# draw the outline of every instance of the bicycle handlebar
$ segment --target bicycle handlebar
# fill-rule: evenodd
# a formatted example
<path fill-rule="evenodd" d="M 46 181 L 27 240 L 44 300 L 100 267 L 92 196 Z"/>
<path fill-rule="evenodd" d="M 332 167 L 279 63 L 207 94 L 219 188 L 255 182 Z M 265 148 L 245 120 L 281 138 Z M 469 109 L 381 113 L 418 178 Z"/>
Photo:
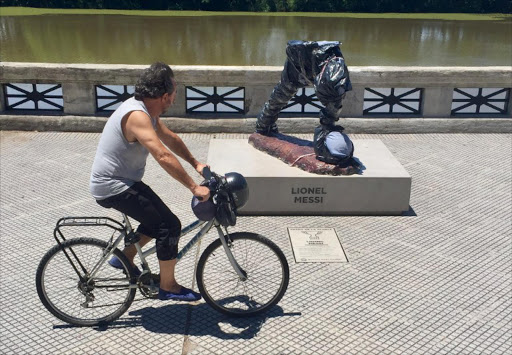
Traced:
<path fill-rule="evenodd" d="M 205 166 L 202 171 L 202 175 L 205 179 L 209 181 L 211 179 L 212 175 L 212 173 L 209 167 L 210 166 Z"/>
<path fill-rule="evenodd" d="M 207 183 L 206 186 L 203 181 L 201 185 L 209 187 L 211 193 L 211 197 L 212 197 L 218 193 L 220 188 L 223 184 L 224 181 L 223 176 L 221 176 L 212 171 L 211 170 L 209 166 L 205 166 L 202 171 L 201 174 Z M 197 196 L 196 197 L 200 200 L 198 201 L 203 201 Z"/>
<path fill-rule="evenodd" d="M 203 186 L 207 186 L 210 190 L 211 194 L 211 198 L 214 198 L 214 201 L 219 198 L 223 199 L 229 199 L 227 191 L 227 183 L 225 177 L 216 173 L 211 171 L 210 167 L 207 166 L 202 169 L 202 174 L 206 181 L 202 183 Z"/>

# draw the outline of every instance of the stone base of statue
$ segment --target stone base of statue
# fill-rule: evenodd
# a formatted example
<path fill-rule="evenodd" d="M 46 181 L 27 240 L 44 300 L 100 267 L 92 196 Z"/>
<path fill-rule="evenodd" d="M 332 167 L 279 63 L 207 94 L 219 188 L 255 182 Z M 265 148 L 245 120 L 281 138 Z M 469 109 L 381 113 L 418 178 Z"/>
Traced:
<path fill-rule="evenodd" d="M 358 174 L 337 176 L 313 174 L 289 165 L 278 159 L 253 147 L 244 139 L 212 139 L 210 143 L 207 162 L 213 170 L 219 173 L 238 172 L 246 177 L 249 187 L 249 201 L 239 212 L 243 215 L 397 215 L 409 210 L 409 203 L 411 187 L 411 177 L 380 140 L 353 140 L 357 159 L 361 166 Z"/>
<path fill-rule="evenodd" d="M 357 160 L 352 159 L 342 166 L 337 166 L 320 161 L 316 159 L 316 155 L 314 151 L 313 142 L 301 139 L 291 136 L 278 133 L 271 136 L 267 136 L 257 133 L 253 133 L 249 138 L 249 142 L 253 147 L 279 159 L 285 163 L 311 173 L 325 175 L 349 175 L 358 173 L 361 167 Z"/>

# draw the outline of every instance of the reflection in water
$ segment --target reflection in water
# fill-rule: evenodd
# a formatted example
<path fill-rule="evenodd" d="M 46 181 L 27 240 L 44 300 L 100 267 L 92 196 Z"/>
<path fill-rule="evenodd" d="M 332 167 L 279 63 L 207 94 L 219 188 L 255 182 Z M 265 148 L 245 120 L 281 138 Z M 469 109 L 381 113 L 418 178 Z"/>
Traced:
<path fill-rule="evenodd" d="M 160 59 L 171 64 L 194 65 L 283 65 L 285 58 L 284 49 L 287 41 L 291 39 L 322 40 L 338 40 L 343 42 L 342 50 L 349 66 L 388 65 L 451 66 L 510 65 L 512 58 L 512 28 L 510 20 L 498 21 L 452 21 L 405 19 L 379 19 L 254 16 L 157 17 L 112 15 L 43 15 L 33 16 L 0 17 L 0 61 L 38 62 L 147 64 Z"/>

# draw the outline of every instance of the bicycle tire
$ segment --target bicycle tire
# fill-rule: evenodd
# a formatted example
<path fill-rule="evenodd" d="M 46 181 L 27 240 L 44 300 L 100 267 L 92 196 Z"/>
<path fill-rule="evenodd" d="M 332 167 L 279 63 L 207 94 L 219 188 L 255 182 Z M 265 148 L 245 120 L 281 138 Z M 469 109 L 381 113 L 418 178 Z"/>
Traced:
<path fill-rule="evenodd" d="M 79 326 L 94 326 L 107 324 L 119 318 L 131 305 L 135 296 L 136 288 L 130 288 L 136 281 L 127 258 L 120 250 L 116 249 L 112 253 L 122 262 L 123 270 L 113 268 L 108 263 L 104 263 L 96 274 L 92 284 L 93 288 L 87 291 L 89 298 L 80 290 L 80 279 L 63 251 L 67 251 L 69 256 L 72 249 L 88 272 L 100 259 L 108 245 L 105 241 L 92 238 L 77 238 L 67 240 L 60 245 L 56 245 L 44 255 L 37 269 L 36 276 L 36 286 L 39 298 L 48 311 L 61 320 L 67 323 Z M 101 304 L 106 301 L 111 302 L 113 297 L 109 294 L 118 291 L 126 292 L 126 296 L 122 296 L 120 303 L 108 304 Z M 85 252 L 90 252 L 95 255 L 87 257 Z M 77 269 L 82 270 L 76 262 Z M 113 305 L 113 310 L 108 309 Z M 101 299 L 95 295 L 101 295 Z M 93 298 L 90 302 L 91 293 Z"/>
<path fill-rule="evenodd" d="M 202 254 L 198 263 L 196 274 L 196 278 L 199 290 L 207 303 L 216 310 L 224 314 L 237 317 L 258 315 L 268 310 L 279 302 L 286 292 L 289 281 L 289 267 L 285 255 L 277 245 L 267 238 L 261 235 L 253 233 L 242 232 L 230 234 L 230 238 L 232 242 L 230 249 L 238 263 L 247 274 L 247 281 L 241 281 L 231 265 L 225 253 L 220 239 L 216 240 L 207 247 Z M 257 292 L 262 292 L 262 295 L 256 295 Z M 271 279 L 276 276 L 276 280 Z"/>

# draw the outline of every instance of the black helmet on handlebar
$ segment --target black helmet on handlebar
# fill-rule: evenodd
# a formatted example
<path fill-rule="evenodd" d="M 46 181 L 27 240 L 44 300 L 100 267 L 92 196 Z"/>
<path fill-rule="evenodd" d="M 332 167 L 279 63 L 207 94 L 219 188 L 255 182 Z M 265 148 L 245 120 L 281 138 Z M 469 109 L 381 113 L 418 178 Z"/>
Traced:
<path fill-rule="evenodd" d="M 226 181 L 229 189 L 229 193 L 231 193 L 233 202 L 234 202 L 236 209 L 240 208 L 244 206 L 248 200 L 249 196 L 249 191 L 246 179 L 240 174 L 235 172 L 230 172 L 225 175 Z"/>
<path fill-rule="evenodd" d="M 192 209 L 197 218 L 204 221 L 209 220 L 215 217 L 220 224 L 224 226 L 234 226 L 236 223 L 237 210 L 245 205 L 248 200 L 249 193 L 247 181 L 241 174 L 234 172 L 227 173 L 224 177 L 210 172 L 208 168 L 205 178 L 208 178 L 201 184 L 210 188 L 212 197 L 209 201 L 201 202 L 195 196 L 192 201 Z M 212 198 L 215 203 L 212 202 Z"/>
<path fill-rule="evenodd" d="M 222 225 L 226 227 L 229 226 L 233 226 L 236 224 L 237 210 L 246 204 L 249 196 L 248 186 L 245 178 L 240 174 L 233 172 L 225 174 L 225 177 L 221 178 L 220 184 L 216 194 L 217 207 L 216 220 Z"/>

